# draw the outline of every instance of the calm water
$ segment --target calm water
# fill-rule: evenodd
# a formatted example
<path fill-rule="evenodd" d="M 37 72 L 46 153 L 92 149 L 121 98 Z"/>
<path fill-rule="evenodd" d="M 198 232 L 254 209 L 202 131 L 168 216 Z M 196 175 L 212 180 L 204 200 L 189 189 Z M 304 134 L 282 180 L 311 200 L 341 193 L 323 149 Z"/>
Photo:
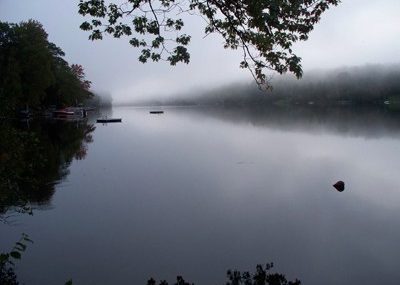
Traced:
<path fill-rule="evenodd" d="M 1 211 L 12 215 L 7 223 L 0 223 L 0 251 L 9 251 L 24 231 L 35 242 L 29 245 L 16 269 L 19 280 L 28 284 L 62 284 L 72 277 L 74 284 L 145 284 L 150 277 L 174 281 L 177 274 L 196 284 L 224 285 L 226 269 L 253 270 L 258 263 L 274 262 L 274 269 L 291 279 L 298 278 L 305 284 L 397 284 L 400 277 L 398 266 L 400 255 L 400 118 L 399 114 L 382 111 L 348 110 L 267 110 L 206 108 L 164 108 L 164 115 L 150 115 L 147 108 L 115 108 L 110 115 L 123 118 L 123 124 L 51 124 L 36 127 L 42 136 L 33 156 L 33 172 L 28 175 L 24 165 L 21 173 L 37 179 L 32 184 L 17 178 L 16 186 L 30 188 L 22 191 L 33 205 L 33 215 L 14 213 L 12 206 L 22 202 L 14 199 Z M 340 179 L 346 182 L 346 190 L 340 194 L 331 185 Z M 16 165 L 3 169 L 3 181 L 17 172 Z M 4 146 L 11 136 L 2 137 Z M 48 155 L 44 159 L 34 157 L 40 154 Z"/>

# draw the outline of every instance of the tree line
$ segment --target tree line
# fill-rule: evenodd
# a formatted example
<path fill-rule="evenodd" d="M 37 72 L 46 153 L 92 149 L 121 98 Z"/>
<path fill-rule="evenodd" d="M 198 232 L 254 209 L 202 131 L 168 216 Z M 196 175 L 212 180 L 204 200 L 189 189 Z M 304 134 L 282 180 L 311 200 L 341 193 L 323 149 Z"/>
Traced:
<path fill-rule="evenodd" d="M 369 65 L 354 67 L 339 68 L 332 70 L 321 70 L 308 72 L 301 80 L 288 76 L 276 76 L 272 79 L 273 87 L 267 92 L 261 92 L 255 84 L 241 83 L 235 83 L 218 88 L 201 91 L 192 91 L 190 96 L 186 93 L 163 98 L 150 98 L 130 103 L 134 105 L 230 105 L 244 106 L 249 105 L 265 106 L 276 105 L 296 105 L 339 106 L 348 105 L 359 106 L 364 105 L 373 106 L 384 105 L 398 108 L 400 104 L 400 64 L 391 65 Z"/>
<path fill-rule="evenodd" d="M 80 103 L 94 96 L 90 90 L 91 82 L 85 79 L 85 74 L 82 66 L 78 64 L 74 64 L 70 65 L 64 58 L 65 54 L 62 49 L 55 44 L 48 41 L 48 35 L 40 22 L 33 20 L 17 24 L 4 22 L 0 22 L 0 117 L 9 116 L 22 109 L 29 109 L 39 111 L 52 106 L 62 107 Z"/>

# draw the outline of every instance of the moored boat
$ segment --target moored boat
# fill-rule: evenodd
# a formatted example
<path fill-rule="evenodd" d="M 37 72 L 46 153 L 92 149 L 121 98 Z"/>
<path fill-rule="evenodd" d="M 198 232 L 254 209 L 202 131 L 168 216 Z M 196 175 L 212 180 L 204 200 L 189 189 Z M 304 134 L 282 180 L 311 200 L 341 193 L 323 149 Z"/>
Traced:
<path fill-rule="evenodd" d="M 122 122 L 122 119 L 120 118 L 103 118 L 101 119 L 97 119 L 97 123 L 113 123 Z"/>

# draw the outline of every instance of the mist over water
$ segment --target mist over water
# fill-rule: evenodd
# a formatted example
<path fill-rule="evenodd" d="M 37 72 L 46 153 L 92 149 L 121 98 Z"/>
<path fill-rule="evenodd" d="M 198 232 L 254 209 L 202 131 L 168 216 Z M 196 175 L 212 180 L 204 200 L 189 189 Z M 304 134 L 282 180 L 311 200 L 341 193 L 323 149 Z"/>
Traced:
<path fill-rule="evenodd" d="M 225 285 L 227 269 L 254 272 L 257 264 L 274 263 L 273 271 L 285 274 L 288 280 L 300 279 L 306 285 L 377 285 L 399 285 L 400 179 L 400 123 L 400 0 L 344 1 L 324 13 L 306 40 L 295 43 L 290 49 L 300 58 L 304 75 L 299 81 L 291 74 L 271 74 L 272 89 L 262 93 L 247 70 L 239 68 L 243 55 L 243 49 L 224 49 L 221 35 L 204 33 L 206 22 L 199 15 L 164 14 L 184 19 L 181 33 L 191 36 L 190 63 L 173 66 L 162 60 L 145 64 L 138 60 L 145 48 L 141 42 L 138 49 L 132 46 L 133 39 L 143 31 L 151 37 L 164 34 L 147 13 L 147 24 L 137 30 L 132 20 L 144 23 L 133 10 L 126 19 L 133 33 L 122 37 L 115 28 L 117 39 L 110 35 L 93 42 L 79 26 L 104 28 L 112 19 L 106 16 L 101 24 L 79 14 L 79 0 L 0 0 L 1 37 L 0 52 L 0 285 L 9 279 L 25 284 L 63 284 L 72 279 L 73 284 L 146 284 L 150 277 L 175 284 L 177 274 L 198 285 Z M 13 24 L 24 25 L 30 18 L 44 29 L 31 35 L 24 29 L 9 29 Z M 158 43 L 143 35 L 152 47 L 144 53 L 153 52 L 174 38 Z M 99 119 L 122 118 L 122 123 L 98 124 Z M 284 37 L 273 30 L 269 34 L 280 43 Z M 68 70 L 76 63 L 74 77 Z M 164 22 L 156 8 L 157 21 Z M 220 1 L 228 6 L 232 1 Z"/>
<path fill-rule="evenodd" d="M 155 95 L 145 98 L 128 101 L 124 103 L 116 103 L 120 105 L 147 106 L 152 105 L 241 105 L 306 105 L 310 104 L 324 106 L 341 105 L 369 105 L 400 104 L 400 64 L 371 64 L 367 65 L 344 67 L 332 69 L 317 69 L 306 71 L 301 79 L 297 79 L 293 76 L 287 75 L 272 74 L 268 82 L 271 88 L 262 91 L 254 81 L 245 82 L 236 82 L 216 88 L 211 86 L 204 85 L 203 90 L 191 90 L 168 97 Z"/>
<path fill-rule="evenodd" d="M 216 108 L 163 108 L 164 115 L 151 115 L 148 108 L 115 108 L 106 114 L 111 117 L 123 117 L 123 124 L 96 125 L 95 129 L 91 128 L 91 140 L 82 159 L 70 161 L 68 175 L 61 179 L 45 208 L 34 210 L 34 216 L 17 215 L 15 226 L 0 225 L 2 250 L 17 240 L 21 232 L 29 233 L 34 242 L 25 253 L 17 271 L 20 280 L 35 284 L 61 284 L 72 277 L 74 284 L 145 284 L 149 278 L 173 280 L 177 274 L 196 284 L 224 284 L 226 269 L 253 270 L 257 263 L 274 262 L 276 271 L 287 274 L 288 279 L 299 278 L 303 284 L 395 284 L 400 276 L 395 265 L 400 254 L 397 243 L 400 238 L 399 178 L 396 171 L 400 166 L 396 155 L 399 151 L 398 113 L 374 109 L 246 108 L 240 107 Z M 345 192 L 339 193 L 331 185 L 342 179 L 346 184 Z"/>

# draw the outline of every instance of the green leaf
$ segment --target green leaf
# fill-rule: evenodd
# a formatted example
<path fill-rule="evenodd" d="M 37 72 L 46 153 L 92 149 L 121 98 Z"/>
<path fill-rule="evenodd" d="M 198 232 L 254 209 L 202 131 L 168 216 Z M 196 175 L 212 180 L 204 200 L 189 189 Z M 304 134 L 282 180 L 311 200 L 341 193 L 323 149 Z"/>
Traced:
<path fill-rule="evenodd" d="M 93 27 L 91 24 L 86 21 L 84 22 L 80 25 L 80 29 L 84 30 L 85 31 L 91 30 Z"/>
<path fill-rule="evenodd" d="M 31 243 L 33 243 L 33 241 L 29 238 L 26 236 L 22 238 L 24 239 L 23 240 L 27 241 Z"/>
<path fill-rule="evenodd" d="M 11 253 L 10 251 L 10 256 L 14 258 L 15 259 L 21 259 L 21 255 L 20 252 L 16 251 L 12 251 Z"/>
<path fill-rule="evenodd" d="M 139 47 L 140 42 L 139 41 L 138 39 L 134 38 L 133 37 L 130 41 L 130 44 L 135 47 Z"/>
<path fill-rule="evenodd" d="M 0 264 L 3 264 L 8 261 L 9 257 L 9 255 L 7 254 L 0 254 Z"/>
<path fill-rule="evenodd" d="M 24 244 L 20 242 L 17 242 L 16 244 L 16 248 L 21 251 L 25 251 L 25 250 L 27 246 Z"/>

